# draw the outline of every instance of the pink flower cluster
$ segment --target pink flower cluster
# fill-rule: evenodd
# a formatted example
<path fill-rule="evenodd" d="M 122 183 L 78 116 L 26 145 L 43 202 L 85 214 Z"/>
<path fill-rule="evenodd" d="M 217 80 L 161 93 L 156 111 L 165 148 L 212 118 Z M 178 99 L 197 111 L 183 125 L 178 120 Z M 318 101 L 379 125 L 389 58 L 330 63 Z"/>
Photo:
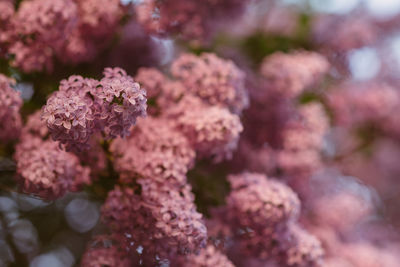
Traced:
<path fill-rule="evenodd" d="M 186 89 L 193 94 L 199 97 L 211 105 L 218 105 L 227 108 L 235 113 L 239 113 L 248 106 L 248 101 L 245 89 L 245 85 L 244 74 L 233 62 L 224 60 L 213 54 L 205 53 L 198 57 L 191 54 L 183 54 L 174 61 L 171 67 L 171 71 L 172 75 L 182 82 Z"/>
<path fill-rule="evenodd" d="M 356 8 L 350 16 L 302 14 L 296 7 L 272 1 L 230 0 L 154 0 L 132 1 L 108 0 L 0 0 L 0 70 L 17 81 L 0 74 L 0 187 L 12 193 L 2 191 L 0 199 L 0 246 L 7 251 L 6 264 L 39 266 L 48 260 L 86 267 L 170 266 L 185 267 L 260 267 L 399 267 L 400 221 L 398 186 L 400 147 L 400 107 L 398 43 L 400 39 L 396 30 L 400 14 L 383 21 L 365 13 L 366 8 Z M 55 212 L 57 220 L 35 221 L 47 211 Z M 374 62 L 374 69 L 359 63 L 357 57 Z M 88 242 L 84 252 L 77 248 L 84 242 Z M 61 249 L 47 251 L 47 247 L 56 245 Z M 22 193 L 41 199 L 32 201 Z M 75 67 L 63 65 L 90 62 Z M 67 223 L 58 223 L 61 214 Z M 28 229 L 35 240 L 30 243 Z M 26 242 L 31 251 L 24 253 Z M 95 76 L 104 68 L 103 75 Z"/>
<path fill-rule="evenodd" d="M 81 266 L 90 267 L 113 266 L 129 267 L 132 266 L 132 261 L 125 255 L 124 250 L 119 243 L 118 238 L 111 236 L 97 236 L 92 240 L 90 241 L 86 251 L 82 258 L 81 262 Z"/>
<path fill-rule="evenodd" d="M 320 151 L 323 143 L 323 139 L 328 130 L 328 121 L 323 108 L 320 104 L 312 103 L 311 104 L 305 105 L 299 108 L 299 117 L 289 121 L 282 131 L 283 147 L 278 153 L 278 165 L 286 172 L 292 176 L 308 176 L 316 169 L 322 166 L 320 155 Z"/>
<path fill-rule="evenodd" d="M 17 145 L 14 157 L 17 162 L 17 174 L 16 178 L 23 192 L 37 196 L 47 200 L 53 200 L 61 197 L 67 192 L 72 192 L 80 190 L 83 186 L 91 183 L 90 174 L 90 168 L 82 166 L 77 156 L 71 153 L 61 150 L 57 144 L 48 138 L 49 136 L 46 126 L 40 119 L 40 113 L 36 112 L 28 118 L 27 124 L 23 127 L 20 141 Z"/>
<path fill-rule="evenodd" d="M 203 267 L 210 267 L 217 266 L 232 267 L 236 266 L 227 258 L 227 256 L 222 253 L 218 250 L 212 245 L 207 245 L 207 247 L 202 250 L 199 255 L 190 255 L 186 257 L 182 257 L 178 258 L 176 264 L 174 261 L 175 266 L 189 267 L 193 266 L 198 267 L 202 266 Z"/>
<path fill-rule="evenodd" d="M 145 0 L 136 7 L 136 11 L 139 23 L 143 25 L 145 29 L 154 34 L 164 36 L 168 34 L 177 34 L 185 39 L 189 39 L 201 40 L 209 38 L 216 29 L 214 28 L 219 24 L 225 22 L 226 20 L 231 21 L 244 13 L 246 6 L 250 1 L 226 0 L 197 0 L 193 1 L 175 0 L 164 0 L 160 1 L 152 0 Z"/>
<path fill-rule="evenodd" d="M 185 136 L 174 128 L 174 124 L 168 120 L 149 117 L 140 121 L 132 131 L 129 139 L 117 139 L 112 143 L 111 150 L 115 158 L 114 167 L 120 174 L 121 181 L 130 182 L 139 176 L 157 181 L 161 183 L 168 182 L 169 185 L 180 186 L 186 184 L 186 173 L 194 164 L 195 153 Z"/>
<path fill-rule="evenodd" d="M 313 52 L 306 52 L 302 51 L 300 52 L 296 52 L 289 54 L 279 53 L 275 53 L 265 58 L 262 64 L 260 72 L 262 76 L 266 78 L 270 88 L 278 93 L 288 97 L 293 97 L 297 96 L 309 87 L 319 81 L 323 74 L 327 72 L 329 68 L 329 63 L 324 57 L 317 53 Z"/>
<path fill-rule="evenodd" d="M 217 107 L 205 108 L 193 108 L 192 110 L 188 111 L 178 118 L 178 126 L 188 139 L 197 152 L 199 157 L 212 157 L 214 161 L 219 162 L 226 158 L 232 158 L 232 153 L 236 148 L 241 131 L 242 132 L 243 128 L 238 117 L 233 115 L 227 109 L 221 109 Z"/>
<path fill-rule="evenodd" d="M 124 70 L 117 68 L 106 68 L 104 71 L 104 78 L 99 81 L 78 76 L 72 76 L 65 80 L 61 81 L 59 90 L 52 94 L 43 108 L 43 112 L 42 117 L 45 121 L 54 140 L 66 145 L 67 150 L 74 150 L 79 151 L 87 149 L 90 137 L 97 132 L 101 132 L 109 138 L 123 137 L 129 134 L 130 127 L 136 123 L 137 117 L 146 115 L 146 93 L 140 87 Z"/>
<path fill-rule="evenodd" d="M 323 250 L 319 241 L 313 236 L 299 226 L 297 222 L 300 211 L 300 202 L 297 196 L 289 187 L 278 181 L 269 179 L 265 175 L 254 173 L 243 173 L 238 175 L 230 175 L 228 178 L 231 184 L 232 191 L 227 198 L 226 211 L 226 215 L 222 218 L 222 222 L 228 225 L 231 229 L 232 236 L 235 240 L 234 251 L 248 257 L 253 257 L 267 259 L 273 259 L 287 266 L 321 266 L 323 254 Z"/>
<path fill-rule="evenodd" d="M 299 104 L 298 100 L 304 93 L 313 92 L 313 88 L 327 71 L 329 66 L 327 60 L 321 55 L 314 52 L 293 52 L 288 54 L 278 53 L 269 56 L 263 61 L 260 72 L 260 78 L 254 78 L 249 84 L 257 84 L 249 87 L 252 104 L 246 114 L 244 138 L 241 139 L 235 161 L 248 170 L 273 174 L 277 170 L 296 182 L 308 177 L 316 170 L 323 166 L 321 155 L 324 139 L 329 129 L 329 121 L 324 106 L 315 101 Z"/>
<path fill-rule="evenodd" d="M 15 81 L 1 74 L 0 75 L 0 129 L 0 141 L 4 142 L 13 139 L 17 138 L 22 126 L 22 121 L 19 112 L 23 102 L 20 96 L 20 93 L 13 89 L 11 86 L 15 84 Z"/>
<path fill-rule="evenodd" d="M 185 186 L 177 190 L 146 179 L 137 181 L 141 187 L 141 195 L 137 194 L 133 189 L 127 188 L 116 188 L 110 192 L 106 201 L 102 208 L 102 217 L 105 224 L 115 233 L 123 235 L 133 247 L 135 251 L 139 246 L 143 249 L 142 254 L 142 258 L 151 261 L 156 261 L 156 254 L 160 257 L 167 257 L 177 253 L 184 254 L 196 252 L 205 245 L 207 234 L 206 228 L 202 221 L 202 215 L 196 211 L 193 201 L 193 196 L 190 190 L 190 186 Z"/>
<path fill-rule="evenodd" d="M 43 141 L 39 138 L 31 136 L 27 138 L 18 145 L 17 144 L 15 158 L 17 162 L 17 178 L 21 185 L 22 191 L 49 200 L 59 198 L 69 191 L 78 191 L 84 184 L 90 184 L 90 172 L 89 168 L 81 166 L 78 157 L 70 153 L 61 150 L 56 143 L 50 140 Z"/>
<path fill-rule="evenodd" d="M 212 54 L 205 54 L 198 56 L 184 54 L 174 61 L 171 67 L 171 73 L 175 79 L 171 80 L 159 71 L 152 69 L 140 69 L 136 79 L 145 88 L 150 92 L 150 98 L 156 98 L 155 105 L 149 107 L 152 115 L 164 117 L 172 121 L 176 128 L 185 135 L 191 145 L 196 150 L 198 157 L 213 157 L 216 162 L 231 157 L 236 147 L 243 128 L 238 116 L 248 104 L 248 99 L 245 88 L 245 75 L 230 61 L 222 59 Z M 147 78 L 152 76 L 152 80 Z"/>
<path fill-rule="evenodd" d="M 92 59 L 103 46 L 114 32 L 123 13 L 119 0 L 104 0 L 101 4 L 97 1 L 51 0 L 31 0 L 22 2 L 17 11 L 13 13 L 13 2 L 2 3 L 0 8 L 2 15 L 1 21 L 5 21 L 0 37 L 0 47 L 5 50 L 0 54 L 8 54 L 13 56 L 12 64 L 25 72 L 33 72 L 46 70 L 50 72 L 53 68 L 53 57 L 55 56 L 66 62 L 78 63 Z"/>
<path fill-rule="evenodd" d="M 361 89 L 357 84 L 346 84 L 336 89 L 328 96 L 329 104 L 334 113 L 336 124 L 346 127 L 364 127 L 371 124 L 392 135 L 398 136 L 400 132 L 400 123 L 399 123 L 396 115 L 399 111 L 400 99 L 400 94 L 397 89 L 385 84 L 377 83 L 371 83 L 367 85 L 365 83 Z"/>
<path fill-rule="evenodd" d="M 150 106 L 151 116 L 139 120 L 137 125 L 132 129 L 129 137 L 125 139 L 115 139 L 110 148 L 114 158 L 114 167 L 120 175 L 119 183 L 124 187 L 117 187 L 110 192 L 102 210 L 103 221 L 109 226 L 113 233 L 124 236 L 124 242 L 133 243 L 136 250 L 139 245 L 143 250 L 140 257 L 144 260 L 151 262 L 156 260 L 156 254 L 160 258 L 174 259 L 177 254 L 197 253 L 206 245 L 207 233 L 201 214 L 197 212 L 190 186 L 187 179 L 187 173 L 194 165 L 195 157 L 212 159 L 219 161 L 230 157 L 237 144 L 242 127 L 238 116 L 230 111 L 224 101 L 219 105 L 210 105 L 209 98 L 216 99 L 217 95 L 204 97 L 196 93 L 194 85 L 190 88 L 185 85 L 192 76 L 182 77 L 172 80 L 158 70 L 152 69 L 141 69 L 135 79 L 140 82 L 142 87 L 148 90 L 150 101 L 155 100 L 155 105 Z M 233 94 L 231 99 L 239 99 L 239 95 L 244 93 L 244 74 L 237 75 L 237 84 L 228 81 L 240 72 L 232 63 L 221 59 L 217 59 L 209 63 L 216 72 L 224 72 L 225 66 L 229 66 L 224 79 L 212 81 L 216 89 L 218 82 Z M 209 84 L 197 84 L 200 91 Z M 193 57 L 200 62 L 204 59 Z M 203 79 L 207 79 L 207 73 Z M 245 97 L 242 101 L 247 101 Z"/>

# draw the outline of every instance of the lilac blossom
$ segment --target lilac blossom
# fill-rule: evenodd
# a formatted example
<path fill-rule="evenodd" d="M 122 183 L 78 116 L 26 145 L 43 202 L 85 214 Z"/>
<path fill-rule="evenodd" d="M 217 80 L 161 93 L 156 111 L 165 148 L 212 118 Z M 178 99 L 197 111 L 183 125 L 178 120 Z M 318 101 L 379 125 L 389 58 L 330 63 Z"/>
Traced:
<path fill-rule="evenodd" d="M 231 194 L 227 197 L 227 204 L 232 222 L 235 222 L 240 227 L 246 227 L 258 230 L 271 226 L 275 226 L 278 224 L 285 224 L 290 221 L 296 220 L 299 214 L 300 206 L 300 202 L 296 194 L 287 186 L 277 181 L 267 178 L 265 175 L 253 173 L 244 173 L 237 175 L 232 175 L 228 177 L 231 184 L 232 190 Z M 248 217 L 243 215 L 248 213 Z"/>
<path fill-rule="evenodd" d="M 173 76 L 182 82 L 189 92 L 199 97 L 211 105 L 219 105 L 228 109 L 235 113 L 241 113 L 242 110 L 247 107 L 248 103 L 247 93 L 245 87 L 245 74 L 231 61 L 222 59 L 211 53 L 205 53 L 200 56 L 196 56 L 191 54 L 183 54 L 172 63 L 171 72 Z"/>
<path fill-rule="evenodd" d="M 106 201 L 102 208 L 103 220 L 111 229 L 115 233 L 122 233 L 137 246 L 143 246 L 143 254 L 153 257 L 157 254 L 165 257 L 173 253 L 182 253 L 184 254 L 196 252 L 201 248 L 205 246 L 206 236 L 206 229 L 202 221 L 202 216 L 197 212 L 193 203 L 193 197 L 190 192 L 190 187 L 186 186 L 178 190 L 171 190 L 149 180 L 139 180 L 142 190 L 141 195 L 135 194 L 134 190 L 127 188 L 116 188 L 110 192 Z"/>
<path fill-rule="evenodd" d="M 213 267 L 211 266 L 220 267 L 232 267 L 236 266 L 228 259 L 229 258 L 212 245 L 207 245 L 207 247 L 202 250 L 198 255 L 190 255 L 186 257 L 181 257 L 178 259 L 177 266 L 187 267 L 191 266 L 196 267 Z"/>
<path fill-rule="evenodd" d="M 126 179 L 130 180 L 138 175 L 150 179 L 181 185 L 186 183 L 186 173 L 194 164 L 195 153 L 187 139 L 178 131 L 174 128 L 174 124 L 170 121 L 162 119 L 154 119 L 150 117 L 139 121 L 138 125 L 132 131 L 130 136 L 126 139 L 118 139 L 112 144 L 111 149 L 115 157 L 115 168 L 120 174 L 122 179 Z"/>
<path fill-rule="evenodd" d="M 247 5 L 250 1 L 226 0 L 213 1 L 211 0 L 198 1 L 166 0 L 161 1 L 147 0 L 140 3 L 136 8 L 138 19 L 145 29 L 151 33 L 163 36 L 170 34 L 178 34 L 185 39 L 201 41 L 210 37 L 216 30 L 217 26 L 227 21 L 240 17 L 244 12 Z"/>
<path fill-rule="evenodd" d="M 43 113 L 42 117 L 46 122 L 53 139 L 60 142 L 61 144 L 65 144 L 68 150 L 75 150 L 79 151 L 88 149 L 88 143 L 91 136 L 97 132 L 102 132 L 109 138 L 115 138 L 119 136 L 125 137 L 129 132 L 129 128 L 136 123 L 137 117 L 146 115 L 146 92 L 140 88 L 139 84 L 134 82 L 132 78 L 126 74 L 124 70 L 117 68 L 106 68 L 104 72 L 104 78 L 100 81 L 82 78 L 81 76 L 72 76 L 67 80 L 61 81 L 59 90 L 51 95 L 43 109 Z"/>
<path fill-rule="evenodd" d="M 96 236 L 93 240 L 89 241 L 89 245 L 86 250 L 82 258 L 80 266 L 85 267 L 100 267 L 104 266 L 115 267 L 127 267 L 132 266 L 133 263 L 129 256 L 127 255 L 125 250 L 122 248 L 118 238 L 111 236 Z"/>
<path fill-rule="evenodd" d="M 265 58 L 262 64 L 260 72 L 266 78 L 268 83 L 271 83 L 272 89 L 281 94 L 288 97 L 293 97 L 297 96 L 309 87 L 321 79 L 324 74 L 326 74 L 329 69 L 329 64 L 326 58 L 317 53 L 313 52 L 298 51 L 287 54 L 281 53 L 275 53 Z"/>
<path fill-rule="evenodd" d="M 20 93 L 13 89 L 11 86 L 15 84 L 15 81 L 1 74 L 0 75 L 0 129 L 1 127 L 0 136 L 0 141 L 7 141 L 17 138 L 22 126 L 22 121 L 19 112 L 23 102 L 21 98 Z"/>
<path fill-rule="evenodd" d="M 15 159 L 17 162 L 17 180 L 21 185 L 22 192 L 35 195 L 48 200 L 52 200 L 61 197 L 68 191 L 77 191 L 83 186 L 91 183 L 89 175 L 91 169 L 81 166 L 78 158 L 71 153 L 61 150 L 56 143 L 50 140 L 44 141 L 37 137 L 31 136 L 26 136 L 16 147 Z"/>

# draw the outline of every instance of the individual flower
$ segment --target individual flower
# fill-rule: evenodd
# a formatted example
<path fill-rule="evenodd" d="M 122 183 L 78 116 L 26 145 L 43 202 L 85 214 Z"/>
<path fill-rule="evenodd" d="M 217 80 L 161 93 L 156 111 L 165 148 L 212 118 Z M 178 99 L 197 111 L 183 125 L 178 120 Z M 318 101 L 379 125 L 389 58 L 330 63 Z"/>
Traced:
<path fill-rule="evenodd" d="M 15 90 L 11 87 L 16 82 L 1 74 L 0 75 L 0 129 L 1 127 L 0 136 L 0 141 L 4 142 L 9 140 L 14 139 L 18 136 L 22 126 L 22 121 L 19 112 L 23 102 L 20 96 L 20 93 Z"/>
<path fill-rule="evenodd" d="M 314 84 L 321 79 L 322 76 L 328 72 L 330 66 L 327 60 L 320 54 L 313 52 L 298 51 L 287 54 L 280 52 L 275 53 L 269 56 L 264 59 L 260 71 L 261 75 L 266 78 L 268 83 L 270 83 L 271 89 L 284 96 L 289 97 L 295 97 L 302 93 L 306 89 Z"/>
<path fill-rule="evenodd" d="M 245 75 L 232 61 L 222 59 L 211 53 L 205 53 L 199 56 L 188 54 L 183 54 L 172 63 L 171 72 L 173 76 L 182 82 L 189 92 L 199 97 L 211 105 L 219 105 L 228 109 L 235 113 L 240 113 L 248 104 L 247 92 L 245 86 Z"/>

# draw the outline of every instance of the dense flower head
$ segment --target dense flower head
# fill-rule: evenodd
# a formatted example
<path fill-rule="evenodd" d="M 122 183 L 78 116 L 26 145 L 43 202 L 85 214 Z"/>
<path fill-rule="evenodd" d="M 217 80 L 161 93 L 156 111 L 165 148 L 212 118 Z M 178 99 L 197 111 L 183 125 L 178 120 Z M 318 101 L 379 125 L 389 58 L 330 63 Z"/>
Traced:
<path fill-rule="evenodd" d="M 264 174 L 250 173 L 244 173 L 236 175 L 230 175 L 228 178 L 231 184 L 232 191 L 227 198 L 227 204 L 229 211 L 229 215 L 232 219 L 239 227 L 244 228 L 248 227 L 257 231 L 258 230 L 279 224 L 285 224 L 289 221 L 292 221 L 298 218 L 300 207 L 300 202 L 296 194 L 287 186 L 280 182 L 267 178 Z"/>
<path fill-rule="evenodd" d="M 11 40 L 10 39 L 12 36 L 12 24 L 11 20 L 15 12 L 14 5 L 13 1 L 7 1 L 3 0 L 5 1 L 0 1 L 0 56 L 3 56 L 7 48 L 8 44 Z"/>
<path fill-rule="evenodd" d="M 281 247 L 284 254 L 285 262 L 287 266 L 306 267 L 320 266 L 324 266 L 323 261 L 324 252 L 321 245 L 320 241 L 315 237 L 306 231 L 296 224 L 291 224 L 286 234 L 282 236 Z"/>
<path fill-rule="evenodd" d="M 25 72 L 32 72 L 39 71 L 45 69 L 49 71 L 53 69 L 53 65 L 52 58 L 53 55 L 51 50 L 47 49 L 43 50 L 42 44 L 35 42 L 30 44 L 29 46 L 20 41 L 17 41 L 11 45 L 8 52 L 14 56 L 13 62 L 13 66 L 19 67 L 21 69 Z"/>
<path fill-rule="evenodd" d="M 156 69 L 154 68 L 140 68 L 135 78 L 147 92 L 149 100 L 155 103 L 149 107 L 149 113 L 152 115 L 162 115 L 168 113 L 177 108 L 176 105 L 178 105 L 182 98 L 188 94 L 186 87 L 179 81 L 170 79 L 165 75 Z"/>
<path fill-rule="evenodd" d="M 232 156 L 232 152 L 236 149 L 240 134 L 243 129 L 242 125 L 238 116 L 229 112 L 227 109 L 215 106 L 209 107 L 206 106 L 197 108 L 193 107 L 177 119 L 178 128 L 183 132 L 198 154 L 199 157 L 211 157 L 216 162 L 233 157 Z"/>
<path fill-rule="evenodd" d="M 189 92 L 199 97 L 211 105 L 219 105 L 227 108 L 235 113 L 240 113 L 248 104 L 247 92 L 245 88 L 245 75 L 232 61 L 222 59 L 214 54 L 209 53 L 205 53 L 199 56 L 191 54 L 183 54 L 174 61 L 171 67 L 171 71 L 172 75 L 183 83 Z"/>
<path fill-rule="evenodd" d="M 392 249 L 392 251 L 383 247 L 380 247 L 367 242 L 358 242 L 345 245 L 341 248 L 342 255 L 354 266 L 377 267 L 385 266 L 390 267 L 394 267 L 398 265 L 399 259 L 398 252 L 397 254 L 396 249 Z"/>
<path fill-rule="evenodd" d="M 160 95 L 161 92 L 165 82 L 166 78 L 164 74 L 158 70 L 154 68 L 140 68 L 138 71 L 137 75 L 135 76 L 135 80 L 146 90 L 148 98 L 154 98 Z"/>
<path fill-rule="evenodd" d="M 282 132 L 283 144 L 282 143 L 283 148 L 278 155 L 278 162 L 281 168 L 287 172 L 293 174 L 309 173 L 321 166 L 321 160 L 320 151 L 322 147 L 324 137 L 328 129 L 328 121 L 323 108 L 319 103 L 311 103 L 299 108 L 299 114 L 289 121 Z"/>
<path fill-rule="evenodd" d="M 369 18 L 354 14 L 354 16 L 345 18 L 342 16 L 322 16 L 316 20 L 316 22 L 313 26 L 313 39 L 324 48 L 339 52 L 348 51 L 352 49 L 356 49 L 371 44 L 377 40 L 379 36 L 379 29 Z"/>
<path fill-rule="evenodd" d="M 119 0 L 75 0 L 78 6 L 79 14 L 79 25 L 80 31 L 87 35 L 92 36 L 96 38 L 103 38 L 113 33 L 123 14 L 121 3 Z"/>
<path fill-rule="evenodd" d="M 45 120 L 54 140 L 58 141 L 62 144 L 66 144 L 67 149 L 72 150 L 84 150 L 88 148 L 88 143 L 91 136 L 96 132 L 102 131 L 107 137 L 112 138 L 119 136 L 123 137 L 129 134 L 130 127 L 136 123 L 137 117 L 146 115 L 146 93 L 140 87 L 124 70 L 117 68 L 106 68 L 104 72 L 104 78 L 100 81 L 83 78 L 80 76 L 72 76 L 65 80 L 61 81 L 59 90 L 51 95 L 43 109 L 43 119 Z"/>
<path fill-rule="evenodd" d="M 77 153 L 77 155 L 84 166 L 88 166 L 90 168 L 91 172 L 90 172 L 92 180 L 98 179 L 100 175 L 104 174 L 104 172 L 107 168 L 107 155 L 102 145 L 103 141 L 104 142 L 99 134 L 95 134 L 89 141 L 90 149 L 80 152 L 82 153 Z"/>
<path fill-rule="evenodd" d="M 39 40 L 45 44 L 53 44 L 62 41 L 69 33 L 73 26 L 74 26 L 77 14 L 77 7 L 73 0 L 32 0 L 28 1 L 23 1 L 16 14 L 15 21 L 17 33 L 29 37 L 35 40 Z"/>
<path fill-rule="evenodd" d="M 93 240 L 89 241 L 89 245 L 86 250 L 82 258 L 80 266 L 85 267 L 101 267 L 105 266 L 112 267 L 130 267 L 133 263 L 126 253 L 126 249 L 122 248 L 117 238 L 110 236 L 96 236 Z"/>
<path fill-rule="evenodd" d="M 209 38 L 216 29 L 219 22 L 226 20 L 231 20 L 241 15 L 244 11 L 246 6 L 250 1 L 226 0 L 220 0 L 216 1 L 212 0 L 197 0 L 193 1 L 171 0 L 155 1 L 157 0 L 146 0 L 137 5 L 136 10 L 138 20 L 144 27 L 148 31 L 153 34 L 164 36 L 170 34 L 178 34 L 185 39 L 203 40 Z"/>
<path fill-rule="evenodd" d="M 192 196 L 190 191 L 190 187 L 186 186 L 179 190 L 172 190 L 152 181 L 146 180 L 139 180 L 142 189 L 140 195 L 135 194 L 134 190 L 127 188 L 116 188 L 110 192 L 106 201 L 102 208 L 102 216 L 103 220 L 110 228 L 115 233 L 122 233 L 137 246 L 143 246 L 143 254 L 152 255 L 167 255 L 171 253 L 183 253 L 183 254 L 196 252 L 205 245 L 207 236 L 205 227 L 202 221 L 202 215 L 196 211 Z"/>
<path fill-rule="evenodd" d="M 259 147 L 252 144 L 245 138 L 241 138 L 239 142 L 238 148 L 233 157 L 234 165 L 237 167 L 245 169 L 250 172 L 271 173 L 276 169 L 277 165 L 277 153 L 270 146 L 266 145 Z"/>
<path fill-rule="evenodd" d="M 334 228 L 338 231 L 343 231 L 349 230 L 371 214 L 372 210 L 371 204 L 369 201 L 354 193 L 343 191 L 332 195 L 328 195 L 317 200 L 314 207 L 313 211 L 319 224 L 324 225 L 328 225 Z M 344 213 L 347 216 L 343 216 Z"/>
<path fill-rule="evenodd" d="M 120 182 L 130 183 L 134 178 L 141 177 L 162 183 L 166 183 L 172 187 L 181 185 L 187 183 L 186 173 L 188 172 L 188 165 L 185 165 L 183 162 L 176 159 L 173 154 L 156 152 L 143 152 L 134 146 L 132 147 L 128 147 L 126 152 L 119 158 L 115 159 L 115 169 L 120 173 Z"/>
<path fill-rule="evenodd" d="M 356 178 L 342 175 L 333 169 L 324 169 L 317 173 L 311 178 L 309 186 L 313 188 L 313 193 L 307 196 L 308 199 L 307 208 L 312 216 L 308 217 L 314 224 L 320 227 L 328 227 L 340 234 L 347 234 L 353 232 L 356 227 L 364 222 L 374 214 L 374 192 L 367 186 L 363 184 Z"/>
<path fill-rule="evenodd" d="M 7 53 L 13 55 L 12 65 L 17 67 L 25 72 L 46 71 L 53 71 L 53 57 L 55 57 L 66 63 L 78 63 L 92 60 L 102 48 L 106 46 L 114 33 L 124 13 L 120 1 L 116 0 L 89 1 L 73 0 L 28 0 L 22 2 L 15 15 L 13 9 L 13 3 L 9 1 L 2 1 L 0 5 L 2 12 L 1 22 L 0 45 L 2 50 L 1 55 Z"/>
<path fill-rule="evenodd" d="M 0 73 L 0 129 L 0 141 L 7 141 L 14 138 L 18 137 L 19 132 L 22 126 L 22 121 L 19 112 L 23 102 L 20 96 L 20 93 L 13 89 L 11 86 L 16 82 Z"/>
<path fill-rule="evenodd" d="M 65 63 L 75 64 L 84 62 L 88 62 L 95 59 L 99 52 L 107 46 L 118 28 L 120 21 L 124 14 L 124 12 L 120 1 L 116 0 L 74 0 L 77 5 L 78 14 L 79 16 L 75 26 L 68 39 L 64 42 L 62 46 L 56 49 L 56 54 L 58 59 Z"/>
<path fill-rule="evenodd" d="M 38 110 L 37 111 L 27 117 L 27 120 L 22 130 L 22 138 L 27 137 L 33 136 L 38 137 L 42 139 L 47 139 L 45 138 L 49 136 L 49 131 L 45 123 L 41 118 L 41 112 L 42 111 Z"/>
<path fill-rule="evenodd" d="M 75 26 L 78 14 L 76 4 L 71 0 L 33 0 L 29 1 L 23 1 L 20 6 L 13 19 L 13 26 L 16 37 L 16 41 L 10 46 L 10 53 L 15 55 L 14 65 L 21 68 L 24 72 L 41 71 L 45 69 L 50 70 L 52 67 L 52 58 L 54 54 L 54 50 L 63 45 L 64 42 Z M 29 60 L 24 59 L 28 56 Z"/>
<path fill-rule="evenodd" d="M 328 61 L 321 55 L 315 52 L 298 51 L 287 54 L 279 52 L 266 57 L 263 62 L 260 71 L 262 76 L 264 76 L 272 89 L 284 96 L 291 97 L 297 96 L 320 79 L 325 74 L 326 74 L 330 67 Z"/>
<path fill-rule="evenodd" d="M 180 184 L 186 183 L 186 174 L 189 168 L 193 167 L 195 153 L 185 136 L 175 129 L 173 122 L 163 119 L 159 119 L 148 117 L 139 121 L 136 127 L 131 131 L 131 135 L 126 139 L 117 139 L 112 143 L 111 150 L 115 158 L 115 168 L 120 174 L 122 179 L 131 179 L 137 176 L 137 175 L 151 179 Z"/>
<path fill-rule="evenodd" d="M 267 227 L 260 231 L 255 232 L 253 231 L 247 231 L 239 232 L 239 235 L 237 235 L 233 245 L 234 247 L 233 251 L 240 257 L 247 258 L 256 258 L 263 261 L 263 262 L 270 259 L 278 259 L 280 251 L 280 237 L 285 233 L 284 229 L 278 228 L 273 228 Z"/>
<path fill-rule="evenodd" d="M 17 179 L 21 185 L 23 192 L 35 195 L 45 199 L 52 200 L 63 196 L 68 191 L 77 191 L 82 186 L 91 182 L 89 176 L 90 172 L 89 168 L 81 166 L 78 158 L 71 153 L 61 150 L 56 143 L 50 140 L 43 142 L 40 138 L 33 136 L 22 138 L 23 141 L 17 145 L 16 149 L 15 158 L 17 162 Z"/>
<path fill-rule="evenodd" d="M 333 111 L 334 112 L 335 120 L 339 125 L 346 126 L 352 126 L 356 125 L 361 126 L 367 123 L 373 123 L 383 128 L 387 127 L 395 121 L 393 118 L 400 103 L 400 93 L 394 88 L 386 84 L 372 83 L 368 84 L 346 84 L 338 88 L 329 95 L 329 104 Z"/>
<path fill-rule="evenodd" d="M 96 124 L 95 121 L 95 113 L 92 107 L 94 105 L 92 100 L 87 93 L 92 90 L 92 85 L 91 81 L 80 76 L 72 76 L 65 80 L 61 81 L 59 91 L 54 92 L 48 99 L 46 104 L 43 108 L 43 112 L 42 117 L 45 121 L 53 139 L 60 142 L 62 144 L 66 144 L 68 149 L 72 150 L 73 149 L 80 150 L 78 146 L 87 144 L 90 137 L 95 131 Z"/>
<path fill-rule="evenodd" d="M 90 39 L 84 38 L 83 33 L 80 32 L 79 29 L 74 29 L 62 47 L 61 47 L 55 51 L 58 59 L 63 63 L 76 64 L 93 60 L 98 53 L 99 52 L 99 48 L 94 41 Z"/>
<path fill-rule="evenodd" d="M 201 250 L 198 255 L 191 255 L 184 257 L 179 258 L 176 266 L 189 267 L 193 266 L 194 267 L 234 267 L 235 265 L 229 260 L 227 256 L 220 251 L 218 251 L 216 247 L 212 245 L 207 245 L 207 247 Z"/>
<path fill-rule="evenodd" d="M 96 96 L 103 101 L 105 105 L 108 105 L 108 118 L 105 119 L 105 130 L 106 134 L 113 138 L 120 136 L 124 137 L 128 135 L 130 127 L 136 123 L 137 117 L 145 116 L 147 107 L 146 102 L 146 92 L 140 88 L 140 85 L 133 80 L 132 77 L 128 76 L 125 71 L 119 68 L 106 68 L 104 72 L 104 77 L 100 82 L 100 87 L 96 87 Z"/>

